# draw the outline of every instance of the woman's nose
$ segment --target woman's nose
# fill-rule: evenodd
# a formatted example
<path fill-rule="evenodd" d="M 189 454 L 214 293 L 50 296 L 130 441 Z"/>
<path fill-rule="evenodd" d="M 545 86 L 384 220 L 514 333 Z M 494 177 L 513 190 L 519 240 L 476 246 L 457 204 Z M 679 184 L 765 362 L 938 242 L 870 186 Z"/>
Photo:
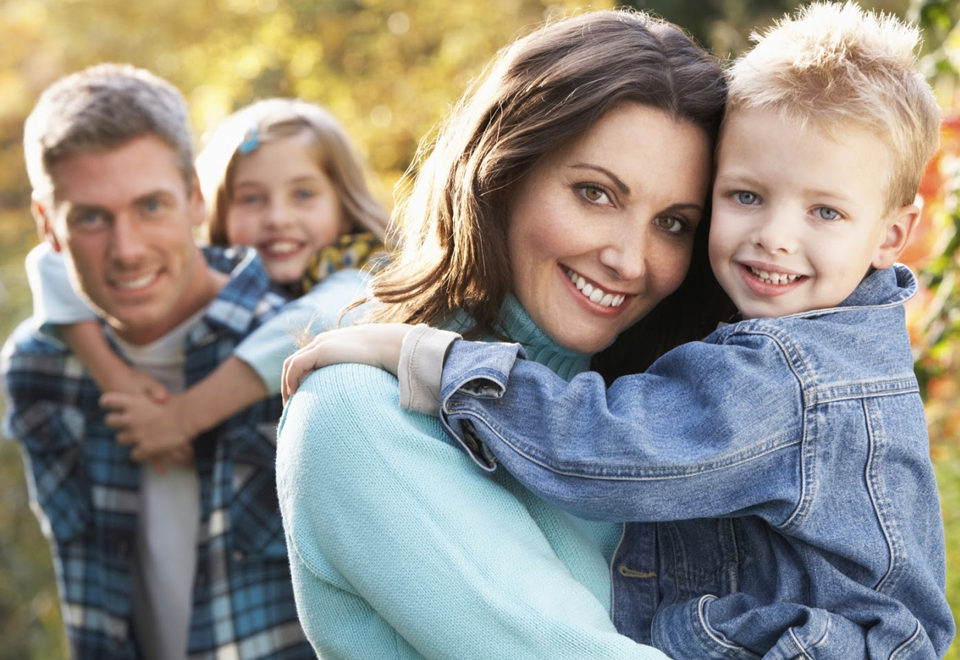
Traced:
<path fill-rule="evenodd" d="M 601 249 L 599 255 L 600 262 L 608 271 L 613 278 L 624 281 L 634 280 L 643 276 L 646 269 L 646 256 L 647 242 L 645 232 L 641 230 L 629 230 L 612 237 L 606 246 Z"/>

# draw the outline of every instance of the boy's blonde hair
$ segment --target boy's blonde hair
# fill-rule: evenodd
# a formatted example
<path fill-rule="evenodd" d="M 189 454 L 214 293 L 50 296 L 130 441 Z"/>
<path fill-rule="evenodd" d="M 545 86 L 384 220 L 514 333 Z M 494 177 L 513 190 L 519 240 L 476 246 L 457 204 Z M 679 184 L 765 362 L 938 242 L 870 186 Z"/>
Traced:
<path fill-rule="evenodd" d="M 197 169 L 205 199 L 209 205 L 204 240 L 215 245 L 228 245 L 226 222 L 236 164 L 243 156 L 272 141 L 304 132 L 311 136 L 318 165 L 334 185 L 342 207 L 342 212 L 354 231 L 368 230 L 380 238 L 384 236 L 387 220 L 386 212 L 368 188 L 365 170 L 347 135 L 337 120 L 321 106 L 298 99 L 272 98 L 256 102 L 239 110 L 221 122 L 214 131 L 197 159 Z"/>
<path fill-rule="evenodd" d="M 914 202 L 926 161 L 935 153 L 939 140 L 940 112 L 931 88 L 916 69 L 915 51 L 921 38 L 917 29 L 888 14 L 866 12 L 853 3 L 817 3 L 799 9 L 795 15 L 786 17 L 765 32 L 751 35 L 756 45 L 736 61 L 730 71 L 728 112 L 746 108 L 770 110 L 802 125 L 809 122 L 836 138 L 842 138 L 842 128 L 856 126 L 870 131 L 887 145 L 893 161 L 887 195 L 888 209 Z"/>

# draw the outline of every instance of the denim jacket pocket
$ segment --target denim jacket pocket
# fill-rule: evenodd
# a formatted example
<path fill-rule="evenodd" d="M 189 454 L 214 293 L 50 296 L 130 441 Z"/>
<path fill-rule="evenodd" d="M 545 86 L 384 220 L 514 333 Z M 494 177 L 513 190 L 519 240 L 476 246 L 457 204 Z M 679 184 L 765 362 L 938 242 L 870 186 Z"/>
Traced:
<path fill-rule="evenodd" d="M 715 659 L 760 660 L 761 656 L 730 640 L 710 626 L 707 614 L 711 602 L 717 600 L 716 596 L 705 595 L 685 602 L 661 608 L 654 619 L 652 640 L 654 646 L 673 657 Z"/>
<path fill-rule="evenodd" d="M 226 438 L 232 469 L 230 511 L 233 547 L 244 558 L 258 557 L 286 559 L 286 547 L 277 495 L 275 465 L 276 455 L 276 425 L 272 423 L 261 423 L 256 425 L 231 429 Z"/>

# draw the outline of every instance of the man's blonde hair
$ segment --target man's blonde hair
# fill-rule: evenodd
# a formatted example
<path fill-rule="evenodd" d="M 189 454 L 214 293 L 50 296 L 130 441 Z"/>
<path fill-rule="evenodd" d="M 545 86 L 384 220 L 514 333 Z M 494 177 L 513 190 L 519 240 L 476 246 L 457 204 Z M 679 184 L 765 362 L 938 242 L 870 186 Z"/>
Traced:
<path fill-rule="evenodd" d="M 915 52 L 921 40 L 918 29 L 889 14 L 866 12 L 854 3 L 815 3 L 799 9 L 795 15 L 785 17 L 765 32 L 752 34 L 755 46 L 735 62 L 730 71 L 728 113 L 747 108 L 771 110 L 800 125 L 810 123 L 841 140 L 843 129 L 854 126 L 871 131 L 889 147 L 893 165 L 888 184 L 887 208 L 913 203 L 925 165 L 935 152 L 939 141 L 940 112 L 931 88 L 916 68 Z"/>

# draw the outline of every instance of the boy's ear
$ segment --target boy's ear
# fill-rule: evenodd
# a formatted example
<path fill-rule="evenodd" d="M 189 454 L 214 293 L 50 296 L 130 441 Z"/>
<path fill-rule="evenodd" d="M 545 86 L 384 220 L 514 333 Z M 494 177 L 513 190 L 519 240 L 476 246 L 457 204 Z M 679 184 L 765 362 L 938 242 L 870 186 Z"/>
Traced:
<path fill-rule="evenodd" d="M 908 204 L 896 209 L 892 210 L 885 220 L 886 233 L 875 253 L 871 265 L 877 269 L 884 269 L 893 265 L 905 248 L 920 217 L 920 208 L 915 204 Z"/>
<path fill-rule="evenodd" d="M 49 243 L 55 252 L 61 252 L 62 246 L 53 229 L 52 222 L 46 205 L 39 200 L 35 198 L 31 200 L 31 211 L 36 223 L 37 232 L 40 239 Z"/>

